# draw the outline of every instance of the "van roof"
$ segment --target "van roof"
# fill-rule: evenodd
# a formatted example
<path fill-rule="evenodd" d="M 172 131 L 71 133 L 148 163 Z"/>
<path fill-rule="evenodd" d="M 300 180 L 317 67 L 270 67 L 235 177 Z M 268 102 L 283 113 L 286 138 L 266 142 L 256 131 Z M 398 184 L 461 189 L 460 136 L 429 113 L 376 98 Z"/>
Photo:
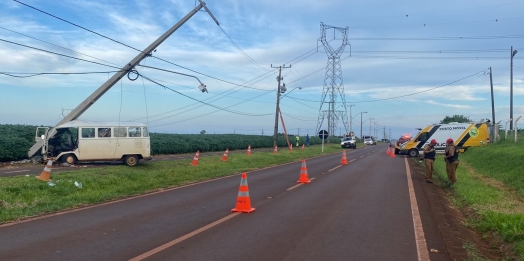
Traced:
<path fill-rule="evenodd" d="M 122 122 L 124 121 L 116 122 L 102 122 L 92 121 L 78 120 L 74 120 L 65 123 L 56 127 L 57 128 L 61 128 L 82 127 L 118 127 L 127 126 L 142 127 L 146 127 L 146 125 L 142 123 L 134 122 Z"/>

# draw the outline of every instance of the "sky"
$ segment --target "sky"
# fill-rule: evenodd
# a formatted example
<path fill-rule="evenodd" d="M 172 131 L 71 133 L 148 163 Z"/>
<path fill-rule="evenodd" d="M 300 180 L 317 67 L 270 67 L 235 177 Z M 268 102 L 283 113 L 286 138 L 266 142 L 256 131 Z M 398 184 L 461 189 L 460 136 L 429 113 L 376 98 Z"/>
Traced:
<path fill-rule="evenodd" d="M 287 134 L 317 135 L 317 131 L 328 128 L 327 118 L 320 117 L 332 102 L 328 93 L 323 101 L 325 91 L 330 90 L 332 70 L 327 69 L 328 57 L 338 57 L 340 62 L 340 79 L 335 83 L 344 93 L 334 98 L 335 111 L 347 112 L 347 120 L 336 120 L 336 136 L 346 132 L 344 121 L 357 134 L 396 138 L 404 134 L 416 135 L 419 128 L 439 122 L 447 116 L 464 115 L 475 121 L 492 118 L 491 93 L 489 67 L 492 73 L 495 120 L 504 126 L 510 117 L 511 47 L 519 52 L 513 57 L 513 118 L 524 114 L 524 15 L 524 1 L 506 0 L 494 1 L 393 1 L 379 0 L 361 1 L 263 0 L 257 1 L 209 0 L 205 4 L 218 22 L 218 26 L 202 8 L 139 64 L 158 69 L 135 66 L 136 71 L 145 77 L 125 76 L 78 118 L 93 121 L 133 121 L 147 124 L 151 132 L 167 133 L 252 134 L 272 135 L 274 131 L 279 69 L 287 90 L 281 97 L 280 105 Z M 195 8 L 199 2 L 194 0 L 104 0 L 77 1 L 73 0 L 4 0 L 0 5 L 0 124 L 17 124 L 54 126 L 132 59 Z M 342 52 L 336 54 L 325 50 L 336 50 L 342 47 L 343 30 L 349 39 Z M 329 28 L 336 27 L 342 30 L 326 29 L 324 44 L 321 40 L 321 24 Z M 199 92 L 200 82 L 207 86 L 208 93 Z M 278 131 L 284 133 L 283 126 L 279 118 Z M 522 121 L 515 125 L 521 129 Z"/>

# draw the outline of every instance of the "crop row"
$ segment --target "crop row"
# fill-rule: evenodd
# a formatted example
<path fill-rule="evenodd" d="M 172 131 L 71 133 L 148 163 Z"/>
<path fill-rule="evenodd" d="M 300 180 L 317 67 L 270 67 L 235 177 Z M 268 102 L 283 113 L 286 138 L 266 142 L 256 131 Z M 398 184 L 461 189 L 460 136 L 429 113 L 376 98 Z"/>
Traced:
<path fill-rule="evenodd" d="M 231 150 L 242 149 L 246 149 L 249 145 L 253 148 L 269 148 L 273 146 L 273 136 L 230 134 L 178 134 L 150 133 L 152 155 L 167 154 L 175 154 L 192 153 L 198 150 L 202 152 L 218 151 L 222 151 L 228 148 Z M 38 126 L 24 125 L 20 125 L 0 124 L 0 155 L 0 162 L 13 161 L 26 159 L 28 150 L 34 143 L 35 130 Z M 277 147 L 287 147 L 287 141 L 284 134 L 279 134 L 277 140 Z M 323 141 L 317 137 L 311 137 L 310 144 L 319 144 Z M 289 140 L 294 146 L 296 141 L 294 136 L 289 136 Z M 305 142 L 305 136 L 300 136 L 300 146 Z"/>

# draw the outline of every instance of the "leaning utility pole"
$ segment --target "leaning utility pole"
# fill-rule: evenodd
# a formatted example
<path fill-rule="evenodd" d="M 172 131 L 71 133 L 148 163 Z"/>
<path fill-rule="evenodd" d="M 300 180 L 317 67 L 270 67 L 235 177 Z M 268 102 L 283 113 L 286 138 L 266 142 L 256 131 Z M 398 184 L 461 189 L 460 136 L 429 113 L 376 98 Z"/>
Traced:
<path fill-rule="evenodd" d="M 201 3 L 179 21 L 135 57 L 131 61 L 127 63 L 116 73 L 80 104 L 63 118 L 58 124 L 47 132 L 44 139 L 38 139 L 34 145 L 28 150 L 28 157 L 33 157 L 40 149 L 45 160 L 45 156 L 47 153 L 47 143 L 57 132 L 55 128 L 58 126 L 70 121 L 77 119 L 88 109 L 112 87 L 126 75 L 131 75 L 135 72 L 134 69 L 141 61 L 147 57 L 152 56 L 152 52 L 163 42 L 201 9 L 204 8 L 206 12 L 210 15 L 217 25 L 219 25 L 218 20 L 213 15 L 202 0 L 197 0 Z M 205 89 L 205 85 L 201 85 L 203 92 Z"/>
<path fill-rule="evenodd" d="M 321 37 L 317 40 L 322 43 L 328 56 L 322 96 L 317 126 L 317 132 L 319 132 L 322 126 L 324 118 L 327 116 L 328 122 L 328 138 L 327 142 L 329 142 L 329 137 L 334 136 L 337 120 L 341 119 L 347 132 L 348 132 L 347 111 L 346 103 L 344 93 L 343 82 L 340 57 L 343 52 L 345 47 L 349 44 L 347 35 L 348 27 L 342 28 L 321 24 Z M 326 30 L 328 30 L 333 28 L 335 36 L 336 31 L 342 33 L 342 44 L 337 50 L 333 49 L 326 38 Z M 338 95 L 340 97 L 343 109 L 342 111 L 336 111 L 335 105 Z M 324 103 L 328 103 L 328 110 L 322 110 Z M 329 93 L 330 100 L 326 102 L 326 97 Z"/>
<path fill-rule="evenodd" d="M 290 64 L 289 67 L 286 67 L 285 64 L 283 66 L 273 67 L 271 64 L 271 68 L 278 68 L 279 70 L 279 74 L 277 78 L 276 78 L 278 83 L 277 94 L 276 108 L 275 119 L 273 142 L 273 148 L 278 145 L 277 144 L 278 127 L 278 123 L 279 107 L 280 99 L 280 94 L 286 91 L 285 87 L 285 83 L 282 88 L 281 90 L 281 81 L 284 79 L 281 76 L 282 69 L 288 68 L 292 68 Z"/>

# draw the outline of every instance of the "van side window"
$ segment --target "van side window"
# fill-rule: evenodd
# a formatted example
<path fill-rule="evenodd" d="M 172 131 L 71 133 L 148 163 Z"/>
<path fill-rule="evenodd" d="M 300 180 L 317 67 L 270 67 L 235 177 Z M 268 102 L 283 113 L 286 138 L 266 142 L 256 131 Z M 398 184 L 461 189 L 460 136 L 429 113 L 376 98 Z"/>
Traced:
<path fill-rule="evenodd" d="M 117 127 L 119 128 L 114 128 L 114 137 L 127 137 L 127 128 L 123 127 Z"/>
<path fill-rule="evenodd" d="M 139 127 L 129 127 L 129 137 L 141 137 L 141 128 Z"/>
<path fill-rule="evenodd" d="M 98 128 L 98 137 L 100 138 L 107 137 L 111 137 L 111 128 Z"/>
<path fill-rule="evenodd" d="M 426 131 L 425 133 L 421 133 L 417 139 L 418 141 L 425 142 L 427 140 L 428 134 Z"/>
<path fill-rule="evenodd" d="M 81 130 L 82 138 L 94 138 L 95 136 L 95 128 L 82 128 Z"/>

